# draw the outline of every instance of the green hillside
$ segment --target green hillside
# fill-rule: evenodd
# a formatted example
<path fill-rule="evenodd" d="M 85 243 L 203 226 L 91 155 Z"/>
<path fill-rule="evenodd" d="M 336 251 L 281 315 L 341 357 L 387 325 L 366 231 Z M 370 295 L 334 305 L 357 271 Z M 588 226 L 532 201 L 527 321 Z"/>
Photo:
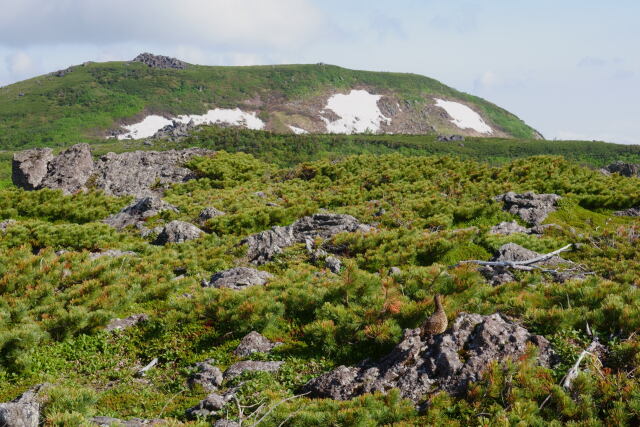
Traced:
<path fill-rule="evenodd" d="M 60 146 L 103 139 L 107 130 L 117 128 L 121 120 L 143 113 L 201 114 L 211 107 L 234 107 L 259 95 L 272 99 L 295 100 L 317 96 L 328 90 L 346 89 L 357 86 L 365 86 L 392 92 L 398 97 L 411 103 L 423 103 L 428 95 L 448 96 L 471 103 L 505 133 L 514 137 L 527 138 L 536 136 L 535 131 L 509 112 L 480 98 L 457 91 L 435 80 L 422 76 L 409 74 L 356 71 L 329 65 L 289 65 L 238 67 L 204 66 L 193 65 L 183 70 L 151 68 L 137 62 L 112 62 L 108 63 L 89 63 L 73 67 L 61 77 L 54 74 L 45 75 L 0 88 L 0 148 L 22 148 L 42 146 Z M 267 110 L 260 115 L 271 114 Z"/>

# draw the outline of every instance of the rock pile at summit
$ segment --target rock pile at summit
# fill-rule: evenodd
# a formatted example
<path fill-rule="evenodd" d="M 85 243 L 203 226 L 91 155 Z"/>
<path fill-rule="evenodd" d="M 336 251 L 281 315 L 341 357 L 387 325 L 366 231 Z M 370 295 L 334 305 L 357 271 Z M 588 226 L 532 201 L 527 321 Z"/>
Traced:
<path fill-rule="evenodd" d="M 184 167 L 185 163 L 195 156 L 206 156 L 216 154 L 211 150 L 192 148 L 183 150 L 155 151 L 137 151 L 118 154 L 108 153 L 93 161 L 89 144 L 77 144 L 61 152 L 58 156 L 53 156 L 51 149 L 33 149 L 16 153 L 13 158 L 12 178 L 15 185 L 28 190 L 35 190 L 43 188 L 61 189 L 66 195 L 91 188 L 102 189 L 106 194 L 117 196 L 132 195 L 140 198 L 159 194 L 170 184 L 182 182 L 195 178 L 193 172 Z"/>
<path fill-rule="evenodd" d="M 410 399 L 417 403 L 429 392 L 440 389 L 457 396 L 464 395 L 470 383 L 479 380 L 487 366 L 492 362 L 518 358 L 524 354 L 528 344 L 539 348 L 538 361 L 542 366 L 550 366 L 554 360 L 554 353 L 548 341 L 542 336 L 531 334 L 524 328 L 503 318 L 499 313 L 488 315 L 461 313 L 455 320 L 451 329 L 443 334 L 423 340 L 420 336 L 420 329 L 407 329 L 401 342 L 386 356 L 376 363 L 365 362 L 355 367 L 341 366 L 310 381 L 305 387 L 313 396 L 343 400 L 349 399 L 367 393 L 384 392 L 397 387 L 403 397 Z"/>
<path fill-rule="evenodd" d="M 145 64 L 151 68 L 168 69 L 183 69 L 187 68 L 188 64 L 175 58 L 160 55 L 156 55 L 149 53 L 143 53 L 135 57 L 132 62 L 139 62 Z"/>

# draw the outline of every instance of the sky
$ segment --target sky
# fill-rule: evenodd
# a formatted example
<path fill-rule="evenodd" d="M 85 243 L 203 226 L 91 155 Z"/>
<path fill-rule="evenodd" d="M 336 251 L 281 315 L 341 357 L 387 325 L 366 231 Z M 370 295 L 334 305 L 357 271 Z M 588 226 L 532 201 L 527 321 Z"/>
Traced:
<path fill-rule="evenodd" d="M 293 0 L 67 0 L 0 0 L 0 86 L 88 61 L 129 60 L 144 51 L 177 57 L 188 62 L 209 65 L 242 65 L 322 62 L 357 69 L 416 73 L 432 77 L 459 90 L 480 96 L 518 115 L 549 139 L 592 139 L 629 144 L 640 144 L 640 29 L 640 1 L 632 0 Z"/>

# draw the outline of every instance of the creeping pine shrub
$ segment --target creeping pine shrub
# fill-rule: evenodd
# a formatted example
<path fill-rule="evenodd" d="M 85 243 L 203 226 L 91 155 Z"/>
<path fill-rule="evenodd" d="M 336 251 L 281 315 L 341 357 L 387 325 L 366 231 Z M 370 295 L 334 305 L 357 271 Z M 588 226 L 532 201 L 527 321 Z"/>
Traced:
<path fill-rule="evenodd" d="M 270 170 L 270 166 L 262 161 L 255 159 L 251 154 L 237 153 L 230 154 L 224 151 L 220 151 L 213 155 L 208 157 L 196 157 L 189 161 L 186 166 L 190 168 L 203 179 L 212 188 L 223 188 L 235 186 L 247 181 L 258 180 L 264 177 Z"/>

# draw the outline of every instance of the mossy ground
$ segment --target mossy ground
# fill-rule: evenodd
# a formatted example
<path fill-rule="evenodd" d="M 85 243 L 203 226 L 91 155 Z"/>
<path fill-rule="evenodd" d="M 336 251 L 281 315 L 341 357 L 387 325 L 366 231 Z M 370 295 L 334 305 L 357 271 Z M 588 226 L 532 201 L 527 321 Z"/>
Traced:
<path fill-rule="evenodd" d="M 164 198 L 181 210 L 149 220 L 156 224 L 176 218 L 193 222 L 202 208 L 212 205 L 228 214 L 206 222 L 207 237 L 157 248 L 132 231 L 117 232 L 98 222 L 130 201 L 92 193 L 64 196 L 55 191 L 26 192 L 15 188 L 0 189 L 0 217 L 19 221 L 0 236 L 0 402 L 12 398 L 29 386 L 46 381 L 54 384 L 44 411 L 47 425 L 81 425 L 88 416 L 162 417 L 185 423 L 184 411 L 207 395 L 202 389 L 188 389 L 186 381 L 194 363 L 211 358 L 222 369 L 238 360 L 231 353 L 242 337 L 253 329 L 284 344 L 269 354 L 252 357 L 287 362 L 279 373 L 246 375 L 231 384 L 242 384 L 238 394 L 241 405 L 271 405 L 299 392 L 305 381 L 340 364 L 351 364 L 385 354 L 400 339 L 403 328 L 417 327 L 432 310 L 432 294 L 443 293 L 450 320 L 461 311 L 489 314 L 500 310 L 551 341 L 562 362 L 553 370 L 536 366 L 534 353 L 505 365 L 494 364 L 464 398 L 453 398 L 442 392 L 429 395 L 424 413 L 393 392 L 340 402 L 299 397 L 279 405 L 263 421 L 263 425 L 392 425 L 636 425 L 640 420 L 640 384 L 634 375 L 640 363 L 640 261 L 638 221 L 612 215 L 612 211 L 640 204 L 640 179 L 604 175 L 561 157 L 539 156 L 516 160 L 499 165 L 447 156 L 364 155 L 308 162 L 283 168 L 246 154 L 220 153 L 212 158 L 196 159 L 189 164 L 201 178 L 172 187 Z M 239 291 L 201 288 L 200 281 L 219 270 L 242 264 L 246 248 L 239 244 L 248 234 L 291 222 L 321 209 L 354 215 L 362 222 L 378 224 L 375 233 L 337 235 L 331 243 L 341 248 L 344 270 L 336 275 L 309 260 L 302 245 L 291 247 L 263 268 L 277 276 L 268 285 Z M 586 280 L 555 283 L 541 273 L 519 273 L 517 281 L 492 288 L 472 265 L 450 266 L 469 258 L 488 259 L 499 246 L 510 241 L 543 253 L 573 242 L 580 246 L 565 256 L 595 273 Z M 546 221 L 560 225 L 541 236 L 492 236 L 489 227 L 512 217 L 492 198 L 506 191 L 554 192 L 564 196 L 559 208 Z M 603 368 L 583 371 L 569 392 L 559 386 L 562 377 L 588 343 L 587 324 L 611 351 Z M 151 320 L 121 333 L 104 333 L 104 325 L 112 318 L 147 312 Z M 139 257 L 89 259 L 89 252 L 106 249 L 134 250 Z M 158 366 L 141 379 L 134 372 L 157 356 Z M 239 416 L 234 402 L 222 411 L 232 418 Z M 391 266 L 401 267 L 402 274 L 391 277 L 387 272 Z"/>

